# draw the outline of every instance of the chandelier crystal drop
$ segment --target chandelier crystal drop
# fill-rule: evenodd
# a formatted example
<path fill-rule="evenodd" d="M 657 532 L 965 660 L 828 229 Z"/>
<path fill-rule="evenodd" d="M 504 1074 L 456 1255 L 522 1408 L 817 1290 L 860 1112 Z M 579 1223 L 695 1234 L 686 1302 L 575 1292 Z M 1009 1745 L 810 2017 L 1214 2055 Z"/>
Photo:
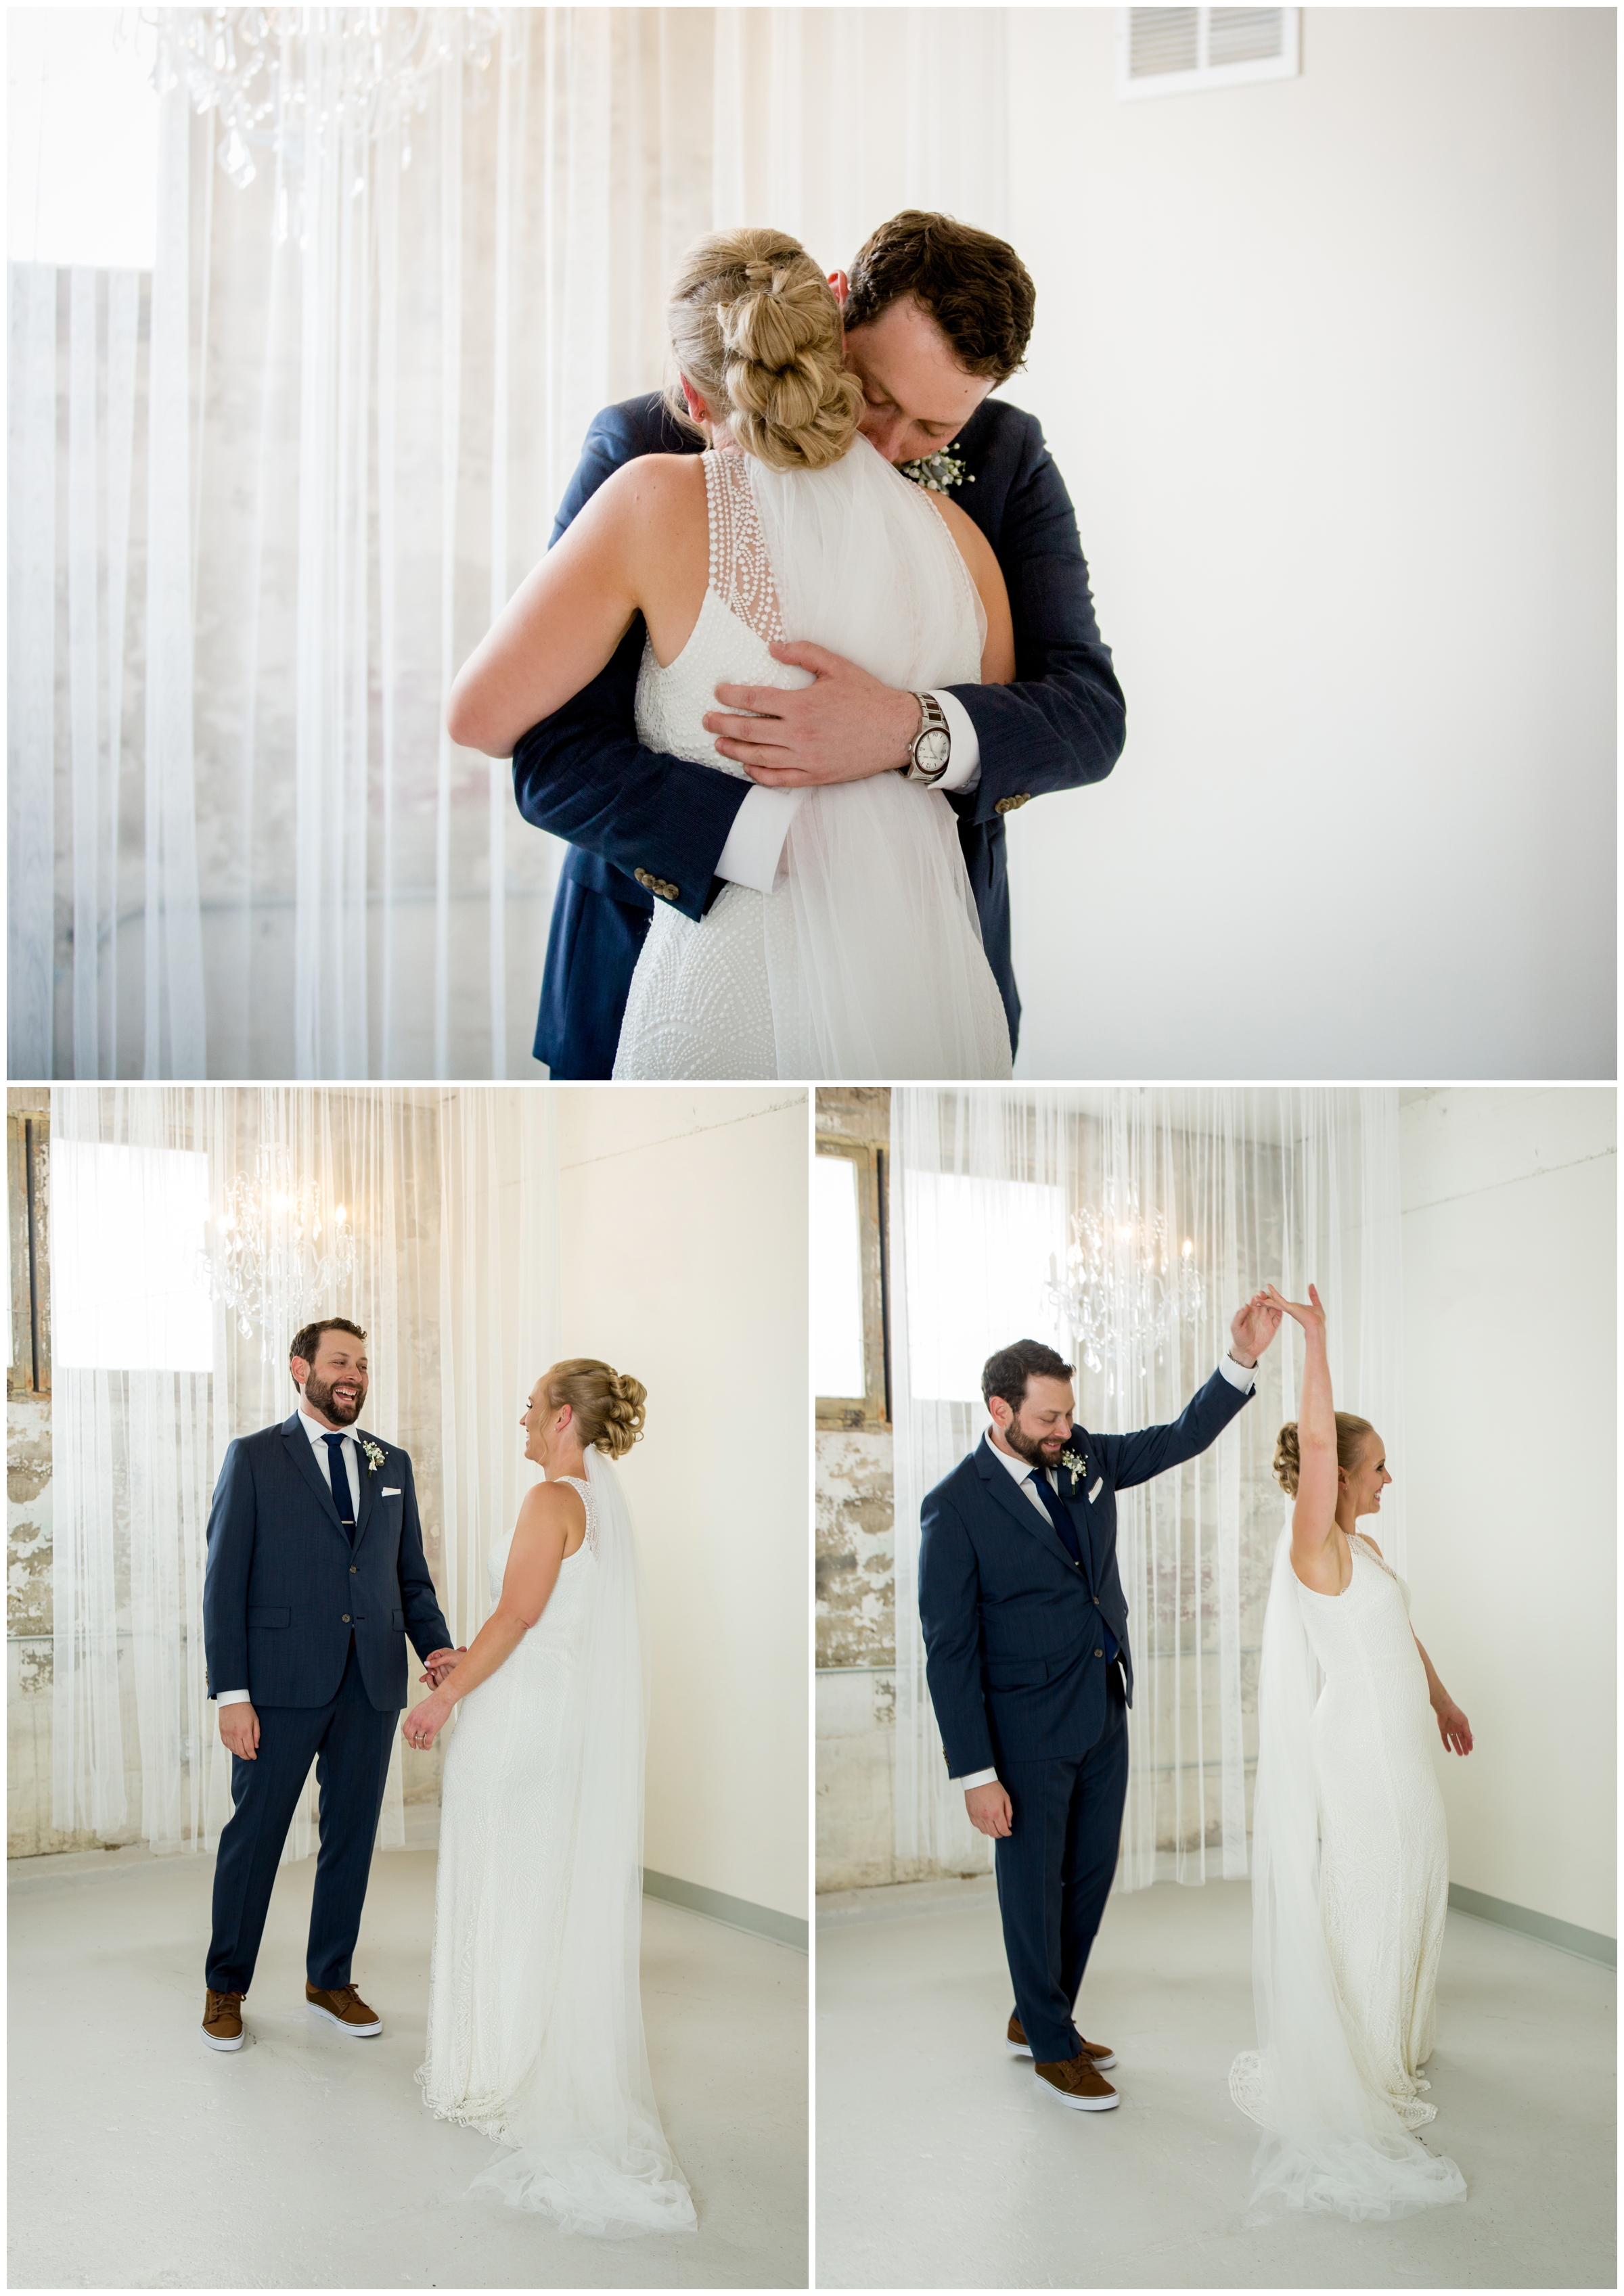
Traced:
<path fill-rule="evenodd" d="M 1180 1324 L 1194 1321 L 1204 1311 L 1205 1290 L 1190 1237 L 1174 1249 L 1164 1213 L 1142 1214 L 1136 1189 L 1108 1185 L 1102 1207 L 1088 1206 L 1072 1215 L 1063 1271 L 1051 1254 L 1047 1294 L 1087 1368 L 1096 1373 L 1110 1367 L 1107 1391 L 1115 1392 L 1117 1374 L 1136 1360 L 1141 1380 L 1147 1375 L 1149 1358 L 1160 1364 L 1169 1345 L 1176 1343 Z"/>
<path fill-rule="evenodd" d="M 210 1215 L 202 1261 L 210 1295 L 234 1316 L 242 1337 L 262 1332 L 262 1358 L 270 1359 L 274 1334 L 280 1344 L 309 1314 L 331 1308 L 334 1295 L 350 1284 L 358 1258 L 354 1227 L 346 1206 L 340 1202 L 328 1217 L 319 1186 L 297 1174 L 290 1151 L 273 1145 L 258 1150 L 252 1177 L 239 1174 L 230 1184 L 218 1211 Z"/>
<path fill-rule="evenodd" d="M 158 38 L 153 83 L 163 90 L 183 81 L 195 111 L 216 116 L 222 131 L 217 149 L 220 166 L 240 190 L 257 176 L 256 152 L 273 155 L 279 168 L 299 176 L 314 152 L 335 153 L 347 143 L 357 158 L 393 127 L 401 129 L 400 164 L 411 165 L 410 125 L 426 108 L 433 85 L 446 62 L 458 58 L 473 67 L 464 100 L 475 107 L 488 100 L 488 68 L 501 35 L 503 12 L 498 9 L 382 7 L 224 7 L 138 11 L 140 26 Z"/>

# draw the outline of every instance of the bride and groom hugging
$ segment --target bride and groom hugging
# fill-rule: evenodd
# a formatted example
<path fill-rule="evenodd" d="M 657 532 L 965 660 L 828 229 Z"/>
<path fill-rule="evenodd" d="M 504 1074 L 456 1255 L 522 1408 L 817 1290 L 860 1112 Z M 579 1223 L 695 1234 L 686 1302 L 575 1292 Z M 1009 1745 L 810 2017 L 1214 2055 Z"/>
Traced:
<path fill-rule="evenodd" d="M 1120 2097 L 1104 2075 L 1117 2062 L 1108 2044 L 1084 2040 L 1072 2016 L 1115 1869 L 1129 1767 L 1126 1710 L 1134 1695 L 1130 1628 L 1117 1556 L 1116 1495 L 1197 1456 L 1218 1437 L 1254 1392 L 1255 1366 L 1280 1325 L 1281 1313 L 1259 1292 L 1234 1314 L 1229 1353 L 1174 1423 L 1128 1434 L 1091 1435 L 1076 1423 L 1071 1366 L 1042 1342 L 1022 1339 L 988 1358 L 981 1385 L 991 1423 L 979 1447 L 927 1495 L 922 1508 L 918 1587 L 928 1684 L 950 1775 L 964 1790 L 971 1823 L 994 1840 L 999 1908 L 1015 2004 L 1005 2037 L 1012 2051 L 1032 2057 L 1037 2079 L 1061 2104 L 1086 2112 L 1114 2109 Z"/>
<path fill-rule="evenodd" d="M 644 2056 L 638 1974 L 646 1692 L 636 1559 L 629 1514 L 612 1464 L 642 1435 L 645 1390 L 597 1359 L 562 1360 L 536 1382 L 522 1415 L 526 1458 L 544 1472 L 488 1560 L 489 1616 L 468 1647 L 454 1649 L 426 1562 L 409 1456 L 357 1425 L 368 1383 L 365 1332 L 344 1318 L 326 1318 L 299 1332 L 289 1352 L 299 1406 L 285 1422 L 231 1443 L 213 1496 L 203 1600 L 208 1682 L 232 1761 L 233 1812 L 217 1845 L 202 2040 L 216 2052 L 236 2051 L 285 1834 L 315 1761 L 321 1831 L 307 1954 L 306 2010 L 346 2038 L 375 2038 L 382 2021 L 363 1998 L 351 1972 L 395 1730 L 407 1695 L 406 1638 L 422 1660 L 431 1693 L 401 1726 L 406 1742 L 426 1750 L 460 1707 L 444 1762 L 425 2062 L 417 2075 L 434 2115 L 476 2128 L 508 2148 L 475 2180 L 573 2230 L 611 2236 L 693 2226 L 693 2204 L 664 2136 Z"/>
<path fill-rule="evenodd" d="M 559 511 L 553 543 L 455 681 L 446 720 L 455 742 L 513 761 L 520 811 L 571 844 L 555 894 L 535 1050 L 554 1078 L 1001 1077 L 1009 1075 L 1021 1012 L 1012 966 L 1005 817 L 1033 797 L 1103 778 L 1122 750 L 1125 705 L 1095 621 L 1072 504 L 1035 418 L 989 395 L 1021 365 L 1033 324 L 1035 289 L 1013 247 L 946 216 L 907 210 L 879 228 L 843 273 L 828 277 L 787 234 L 762 228 L 714 234 L 687 250 L 668 291 L 672 387 L 600 413 Z"/>

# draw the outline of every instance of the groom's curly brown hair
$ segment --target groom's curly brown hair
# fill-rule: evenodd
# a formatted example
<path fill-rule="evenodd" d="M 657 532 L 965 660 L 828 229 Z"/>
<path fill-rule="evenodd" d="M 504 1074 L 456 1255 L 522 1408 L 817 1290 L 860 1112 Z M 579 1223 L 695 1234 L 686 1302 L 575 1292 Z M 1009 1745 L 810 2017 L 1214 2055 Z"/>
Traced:
<path fill-rule="evenodd" d="M 997 1351 L 983 1365 L 982 1395 L 988 1406 L 995 1397 L 1004 1399 L 1018 1414 L 1031 1378 L 1070 1379 L 1075 1366 L 1065 1362 L 1053 1349 L 1036 1340 L 1023 1339 Z"/>
<path fill-rule="evenodd" d="M 871 234 L 851 263 L 844 320 L 848 331 L 869 324 L 902 296 L 912 294 L 940 328 L 960 365 L 967 373 L 1002 383 L 1022 365 L 1034 323 L 1035 284 L 1013 247 L 1005 241 L 944 214 L 909 209 L 898 214 Z"/>

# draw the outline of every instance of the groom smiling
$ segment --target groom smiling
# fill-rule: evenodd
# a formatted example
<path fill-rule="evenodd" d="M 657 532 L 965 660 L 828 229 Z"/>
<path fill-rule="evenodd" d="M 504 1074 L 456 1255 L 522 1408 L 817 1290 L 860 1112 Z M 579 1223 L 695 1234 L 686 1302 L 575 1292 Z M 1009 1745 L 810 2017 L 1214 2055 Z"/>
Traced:
<path fill-rule="evenodd" d="M 719 753 L 743 767 L 748 782 L 637 743 L 634 701 L 645 632 L 638 616 L 607 668 L 563 708 L 521 737 L 513 753 L 516 800 L 528 821 L 570 841 L 553 908 L 534 1055 L 558 1078 L 610 1078 L 631 978 L 656 899 L 699 920 L 726 880 L 770 892 L 799 792 L 809 785 L 903 770 L 944 791 L 952 805 L 986 951 L 1016 1043 L 1021 1007 L 1013 972 L 1005 819 L 1033 796 L 1095 782 L 1111 773 L 1125 738 L 1124 701 L 1097 627 L 1072 504 L 1035 417 L 990 395 L 1021 366 L 1034 319 L 1035 289 L 1015 250 L 1001 239 L 942 215 L 908 209 L 881 226 L 831 284 L 845 315 L 845 362 L 864 386 L 860 429 L 886 460 L 952 495 L 989 541 L 1005 577 L 1016 650 L 1016 681 L 945 689 L 924 697 L 891 687 L 822 647 L 794 642 L 773 645 L 775 657 L 816 674 L 806 688 L 718 686 L 717 711 L 704 720 Z M 614 471 L 640 455 L 701 450 L 653 393 L 606 408 L 595 418 L 557 516 L 554 542 Z"/>
<path fill-rule="evenodd" d="M 999 1907 L 1015 2003 L 1005 2040 L 1059 2103 L 1079 2111 L 1110 2111 L 1120 2101 L 1103 2073 L 1117 2062 L 1109 2045 L 1083 2040 L 1072 2014 L 1116 1866 L 1129 1763 L 1126 1712 L 1134 1693 L 1128 1617 L 1118 1565 L 1116 1495 L 1200 1455 L 1252 1395 L 1256 1364 L 1281 1321 L 1259 1292 L 1233 1317 L 1230 1352 L 1175 1422 L 1131 1434 L 1093 1436 L 1076 1423 L 1070 1365 L 1041 1342 L 1023 1339 L 988 1358 L 981 1379 L 990 1424 L 980 1445 L 928 1495 L 922 1506 L 918 1594 L 930 1692 L 952 1781 L 963 1788 L 971 1823 L 994 1840 Z"/>

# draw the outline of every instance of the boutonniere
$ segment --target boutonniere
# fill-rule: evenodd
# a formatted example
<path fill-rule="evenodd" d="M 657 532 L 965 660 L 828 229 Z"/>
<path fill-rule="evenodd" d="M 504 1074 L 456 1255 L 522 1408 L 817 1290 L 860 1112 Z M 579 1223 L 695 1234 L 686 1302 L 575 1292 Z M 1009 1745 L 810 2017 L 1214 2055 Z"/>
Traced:
<path fill-rule="evenodd" d="M 1070 1448 L 1062 1453 L 1061 1463 L 1070 1472 L 1072 1485 L 1071 1496 L 1075 1496 L 1077 1489 L 1087 1476 L 1087 1459 Z"/>
<path fill-rule="evenodd" d="M 366 1459 L 369 1473 L 375 1474 L 383 1464 L 386 1455 L 382 1447 L 371 1439 L 361 1436 L 358 1439 L 359 1447 Z"/>
<path fill-rule="evenodd" d="M 975 483 L 974 475 L 968 472 L 965 463 L 944 449 L 931 455 L 906 463 L 898 466 L 901 475 L 929 491 L 945 493 L 964 482 Z"/>

